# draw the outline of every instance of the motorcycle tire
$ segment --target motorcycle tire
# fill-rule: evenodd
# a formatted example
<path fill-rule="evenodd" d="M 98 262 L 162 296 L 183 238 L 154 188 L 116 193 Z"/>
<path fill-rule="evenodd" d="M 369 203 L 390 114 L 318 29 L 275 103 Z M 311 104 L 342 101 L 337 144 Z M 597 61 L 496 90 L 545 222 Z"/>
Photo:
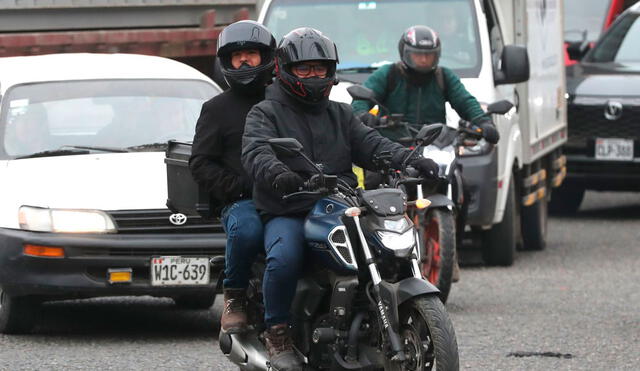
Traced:
<path fill-rule="evenodd" d="M 388 360 L 385 360 L 385 370 L 396 371 L 410 369 L 418 371 L 451 371 L 459 370 L 459 358 L 457 341 L 453 325 L 441 301 L 434 295 L 425 295 L 412 298 L 400 305 L 400 321 L 399 325 L 401 341 L 413 359 L 409 359 L 401 363 Z"/>
<path fill-rule="evenodd" d="M 421 244 L 421 256 L 420 267 L 422 272 L 422 276 L 437 287 L 440 291 L 440 298 L 445 304 L 451 289 L 453 275 L 454 259 L 456 259 L 456 223 L 454 213 L 448 209 L 436 208 L 428 211 L 420 224 L 422 233 Z"/>
<path fill-rule="evenodd" d="M 38 302 L 29 297 L 20 297 L 12 296 L 8 294 L 0 288 L 0 334 L 20 334 L 29 333 L 33 326 L 37 311 L 39 306 Z"/>
<path fill-rule="evenodd" d="M 517 224 L 516 219 L 519 218 L 516 205 L 514 178 L 513 177 L 509 183 L 506 203 L 502 221 L 483 233 L 482 238 L 482 247 L 484 260 L 488 265 L 499 266 L 510 266 L 514 263 L 517 238 Z"/>

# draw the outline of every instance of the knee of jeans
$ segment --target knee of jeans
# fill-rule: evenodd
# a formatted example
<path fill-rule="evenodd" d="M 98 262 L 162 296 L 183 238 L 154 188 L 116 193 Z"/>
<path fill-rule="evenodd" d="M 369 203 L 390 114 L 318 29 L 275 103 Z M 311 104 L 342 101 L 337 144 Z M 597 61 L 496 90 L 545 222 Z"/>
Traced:
<path fill-rule="evenodd" d="M 244 244 L 255 245 L 260 245 L 262 248 L 262 243 L 264 236 L 264 231 L 261 223 L 259 219 L 253 221 L 252 218 L 239 218 L 232 226 L 234 235 L 239 242 Z"/>

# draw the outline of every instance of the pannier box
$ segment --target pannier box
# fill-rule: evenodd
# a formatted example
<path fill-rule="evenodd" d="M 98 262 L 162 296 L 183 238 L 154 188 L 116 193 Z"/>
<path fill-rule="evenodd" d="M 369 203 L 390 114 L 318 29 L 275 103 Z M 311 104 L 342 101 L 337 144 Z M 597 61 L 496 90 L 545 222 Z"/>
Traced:
<path fill-rule="evenodd" d="M 205 218 L 211 218 L 210 196 L 208 192 L 198 185 L 192 176 L 188 164 L 191 153 L 192 143 L 188 142 L 184 142 L 169 140 L 164 161 L 167 169 L 167 200 L 166 205 L 173 213 L 181 213 L 187 215 L 199 215 Z"/>

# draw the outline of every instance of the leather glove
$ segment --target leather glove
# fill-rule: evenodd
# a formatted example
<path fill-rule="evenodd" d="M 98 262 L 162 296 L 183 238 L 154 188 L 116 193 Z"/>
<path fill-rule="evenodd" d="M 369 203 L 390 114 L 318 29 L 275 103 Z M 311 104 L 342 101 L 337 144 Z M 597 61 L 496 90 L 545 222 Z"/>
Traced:
<path fill-rule="evenodd" d="M 380 125 L 380 117 L 379 117 L 368 112 L 362 112 L 358 117 L 365 125 L 371 127 L 375 127 Z"/>
<path fill-rule="evenodd" d="M 286 171 L 279 174 L 274 178 L 273 187 L 280 195 L 284 195 L 300 191 L 304 185 L 304 179 L 296 173 L 292 171 Z"/>
<path fill-rule="evenodd" d="M 489 121 L 484 121 L 479 124 L 480 127 L 483 131 L 483 136 L 486 140 L 488 142 L 492 144 L 497 144 L 500 138 L 499 132 L 492 121 L 488 120 Z"/>
<path fill-rule="evenodd" d="M 439 167 L 432 159 L 420 157 L 408 163 L 417 170 L 418 170 L 421 175 L 426 178 L 432 179 L 436 179 L 439 174 Z"/>

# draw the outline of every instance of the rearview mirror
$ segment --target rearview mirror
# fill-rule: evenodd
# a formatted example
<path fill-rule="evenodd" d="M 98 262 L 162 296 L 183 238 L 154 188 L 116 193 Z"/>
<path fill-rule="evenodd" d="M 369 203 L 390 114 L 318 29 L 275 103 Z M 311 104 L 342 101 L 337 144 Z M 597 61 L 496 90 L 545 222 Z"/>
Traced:
<path fill-rule="evenodd" d="M 585 41 L 577 41 L 575 42 L 571 42 L 567 44 L 566 50 L 570 60 L 579 61 L 586 55 L 590 48 L 589 42 Z"/>
<path fill-rule="evenodd" d="M 501 100 L 490 104 L 487 108 L 487 114 L 498 114 L 503 115 L 510 111 L 514 106 L 512 103 L 507 100 Z"/>
<path fill-rule="evenodd" d="M 432 143 L 435 139 L 439 137 L 441 133 L 444 126 L 443 124 L 430 124 L 428 125 L 424 124 L 416 136 L 416 140 L 422 142 L 422 144 L 428 144 Z"/>
<path fill-rule="evenodd" d="M 361 85 L 352 85 L 347 88 L 347 91 L 351 96 L 354 100 L 366 100 L 378 104 L 377 99 L 376 101 L 375 93 L 370 89 Z"/>
<path fill-rule="evenodd" d="M 530 69 L 527 49 L 523 46 L 511 45 L 505 45 L 501 57 L 501 66 L 499 70 L 495 71 L 495 85 L 522 83 L 528 81 L 530 76 Z"/>
<path fill-rule="evenodd" d="M 294 157 L 298 155 L 302 152 L 303 147 L 297 139 L 293 138 L 272 138 L 267 141 L 271 147 L 278 156 L 290 157 Z"/>

